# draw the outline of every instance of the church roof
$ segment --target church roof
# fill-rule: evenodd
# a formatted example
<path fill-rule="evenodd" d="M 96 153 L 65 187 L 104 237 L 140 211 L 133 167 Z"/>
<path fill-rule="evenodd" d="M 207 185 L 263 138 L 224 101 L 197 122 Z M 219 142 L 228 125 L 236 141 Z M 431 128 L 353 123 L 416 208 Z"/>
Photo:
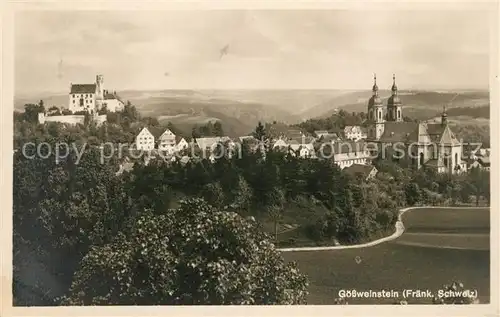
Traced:
<path fill-rule="evenodd" d="M 389 143 L 398 142 L 416 142 L 419 140 L 420 124 L 415 122 L 386 122 L 384 126 L 384 132 L 381 137 L 380 141 Z"/>
<path fill-rule="evenodd" d="M 96 84 L 72 84 L 70 93 L 72 94 L 77 93 L 95 93 L 96 91 Z"/>
<path fill-rule="evenodd" d="M 439 143 L 445 145 L 450 145 L 452 146 L 461 144 L 460 143 L 456 137 L 449 127 L 448 125 L 436 124 L 427 124 L 427 130 L 430 137 L 433 143 L 434 142 Z"/>

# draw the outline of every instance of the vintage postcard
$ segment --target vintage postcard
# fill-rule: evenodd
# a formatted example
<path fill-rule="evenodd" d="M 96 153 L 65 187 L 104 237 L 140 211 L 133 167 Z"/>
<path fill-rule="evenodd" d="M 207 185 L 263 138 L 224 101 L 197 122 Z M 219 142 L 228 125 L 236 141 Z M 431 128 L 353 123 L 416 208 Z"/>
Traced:
<path fill-rule="evenodd" d="M 5 315 L 273 315 L 437 315 L 498 316 L 498 216 L 494 186 L 495 116 L 498 111 L 498 2 L 286 2 L 278 3 L 218 2 L 37 2 L 7 2 L 2 17 L 2 146 L 3 151 L 2 302 Z"/>

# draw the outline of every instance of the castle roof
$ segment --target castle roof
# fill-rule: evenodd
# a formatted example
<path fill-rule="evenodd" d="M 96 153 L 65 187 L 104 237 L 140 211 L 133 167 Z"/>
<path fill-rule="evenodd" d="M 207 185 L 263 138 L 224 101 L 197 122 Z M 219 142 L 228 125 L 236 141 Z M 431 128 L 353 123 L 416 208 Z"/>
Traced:
<path fill-rule="evenodd" d="M 118 99 L 116 95 L 114 94 L 108 93 L 104 95 L 104 99 L 107 100 Z"/>
<path fill-rule="evenodd" d="M 72 84 L 70 93 L 72 94 L 79 93 L 95 93 L 96 91 L 96 84 Z"/>

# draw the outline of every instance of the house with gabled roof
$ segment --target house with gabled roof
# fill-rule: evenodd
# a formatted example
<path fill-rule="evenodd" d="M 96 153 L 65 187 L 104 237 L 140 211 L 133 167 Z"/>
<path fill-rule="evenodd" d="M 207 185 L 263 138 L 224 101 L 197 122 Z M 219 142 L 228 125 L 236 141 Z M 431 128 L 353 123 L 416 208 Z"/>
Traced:
<path fill-rule="evenodd" d="M 360 164 L 354 164 L 344 169 L 344 171 L 354 177 L 361 177 L 365 180 L 368 180 L 373 178 L 377 175 L 377 171 L 376 167 L 372 165 Z"/>
<path fill-rule="evenodd" d="M 176 144 L 176 136 L 170 129 L 166 129 L 158 138 L 158 150 L 165 152 L 173 152 L 175 148 Z"/>
<path fill-rule="evenodd" d="M 151 151 L 155 149 L 155 138 L 151 132 L 145 127 L 144 127 L 135 138 L 135 149 L 145 151 Z"/>

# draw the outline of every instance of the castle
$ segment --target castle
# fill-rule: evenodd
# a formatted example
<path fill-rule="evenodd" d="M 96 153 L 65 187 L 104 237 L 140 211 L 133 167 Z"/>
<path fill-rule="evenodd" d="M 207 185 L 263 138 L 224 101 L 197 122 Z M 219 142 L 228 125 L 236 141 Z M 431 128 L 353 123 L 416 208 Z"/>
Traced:
<path fill-rule="evenodd" d="M 439 173 L 446 173 L 453 174 L 466 171 L 466 163 L 462 159 L 462 142 L 458 140 L 448 124 L 445 107 L 443 111 L 440 124 L 430 124 L 423 122 L 404 122 L 403 117 L 403 105 L 398 93 L 395 77 L 393 75 L 393 84 L 391 88 L 391 95 L 388 100 L 385 108 L 379 95 L 379 90 L 374 75 L 374 84 L 372 88 L 372 95 L 368 103 L 368 130 L 367 141 L 377 144 L 379 155 L 385 155 L 384 159 L 391 158 L 396 160 L 400 159 L 401 152 L 411 158 L 411 162 L 415 167 L 420 168 L 424 165 L 435 169 Z M 399 155 L 394 155 L 397 150 Z"/>
<path fill-rule="evenodd" d="M 69 103 L 69 109 L 74 113 L 84 111 L 91 113 L 92 112 L 97 112 L 104 107 L 110 112 L 114 112 L 123 110 L 124 105 L 115 92 L 111 93 L 104 89 L 104 84 L 103 75 L 96 75 L 96 82 L 92 84 L 70 84 Z"/>

